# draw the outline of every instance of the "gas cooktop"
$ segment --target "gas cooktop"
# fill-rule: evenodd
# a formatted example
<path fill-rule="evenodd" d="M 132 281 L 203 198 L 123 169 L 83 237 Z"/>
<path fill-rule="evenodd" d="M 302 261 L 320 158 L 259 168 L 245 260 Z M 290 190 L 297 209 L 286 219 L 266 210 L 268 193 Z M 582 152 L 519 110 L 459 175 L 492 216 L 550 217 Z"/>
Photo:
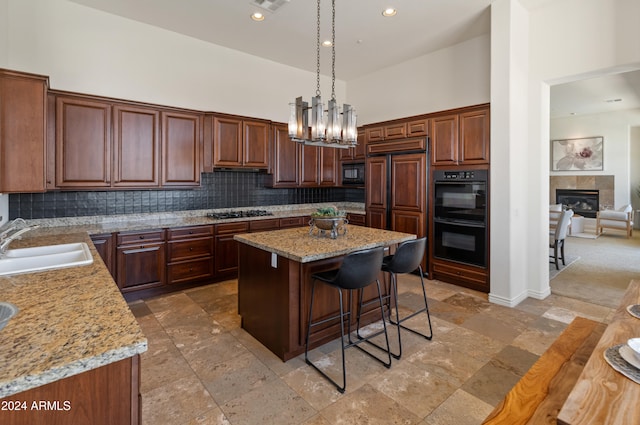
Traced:
<path fill-rule="evenodd" d="M 208 212 L 207 217 L 215 219 L 227 219 L 248 217 L 271 216 L 274 214 L 270 212 L 265 210 L 248 210 L 244 211 L 229 211 L 209 213 Z"/>

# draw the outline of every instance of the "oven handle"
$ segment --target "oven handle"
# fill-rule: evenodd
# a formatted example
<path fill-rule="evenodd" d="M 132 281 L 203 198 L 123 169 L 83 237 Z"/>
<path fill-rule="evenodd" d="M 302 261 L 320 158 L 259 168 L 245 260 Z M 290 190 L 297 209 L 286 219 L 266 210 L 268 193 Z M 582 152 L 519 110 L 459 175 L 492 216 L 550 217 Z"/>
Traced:
<path fill-rule="evenodd" d="M 449 219 L 434 218 L 434 223 L 449 224 L 449 225 L 469 227 L 480 228 L 484 228 L 486 227 L 485 223 L 482 223 L 475 221 L 453 220 Z"/>

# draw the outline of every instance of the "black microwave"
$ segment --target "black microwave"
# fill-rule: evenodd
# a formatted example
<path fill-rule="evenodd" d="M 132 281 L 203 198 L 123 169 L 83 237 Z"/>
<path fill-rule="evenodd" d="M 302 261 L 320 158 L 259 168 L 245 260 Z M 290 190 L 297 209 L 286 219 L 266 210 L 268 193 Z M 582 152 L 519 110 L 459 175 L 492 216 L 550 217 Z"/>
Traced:
<path fill-rule="evenodd" d="M 342 185 L 364 185 L 365 181 L 365 163 L 344 163 L 342 166 Z"/>

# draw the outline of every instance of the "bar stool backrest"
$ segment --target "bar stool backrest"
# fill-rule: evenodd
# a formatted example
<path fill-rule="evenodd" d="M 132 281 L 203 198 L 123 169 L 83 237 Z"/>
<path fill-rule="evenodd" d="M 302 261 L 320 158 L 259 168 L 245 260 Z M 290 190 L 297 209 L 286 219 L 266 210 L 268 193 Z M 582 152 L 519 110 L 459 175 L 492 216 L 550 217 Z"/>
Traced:
<path fill-rule="evenodd" d="M 384 247 L 380 247 L 370 249 L 362 250 L 351 253 L 344 257 L 342 264 L 334 280 L 333 284 L 345 289 L 359 289 L 367 286 L 376 280 L 381 267 L 384 254 Z"/>
<path fill-rule="evenodd" d="M 419 267 L 425 252 L 426 242 L 426 237 L 423 238 L 407 241 L 400 244 L 392 258 L 386 266 L 386 269 L 397 274 L 411 273 Z"/>

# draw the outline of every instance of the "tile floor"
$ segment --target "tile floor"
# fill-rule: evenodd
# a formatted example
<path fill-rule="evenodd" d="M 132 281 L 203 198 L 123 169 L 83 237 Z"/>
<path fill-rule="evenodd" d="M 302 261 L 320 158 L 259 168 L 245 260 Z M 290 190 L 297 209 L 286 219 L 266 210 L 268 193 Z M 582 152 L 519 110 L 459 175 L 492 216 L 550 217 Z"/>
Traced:
<path fill-rule="evenodd" d="M 240 318 L 237 314 L 237 285 L 235 280 L 208 285 L 151 299 L 132 302 L 130 306 L 148 339 L 150 349 L 142 355 L 142 415 L 144 425 L 187 424 L 302 424 L 311 425 L 360 424 L 475 425 L 480 423 L 576 315 L 608 323 L 612 309 L 552 294 L 543 301 L 528 299 L 513 309 L 489 303 L 485 294 L 436 281 L 426 281 L 434 332 L 432 342 L 403 331 L 403 356 L 387 369 L 355 349 L 347 349 L 347 391 L 341 395 L 315 371 L 306 365 L 302 356 L 283 362 L 240 328 Z M 399 283 L 401 309 L 419 305 L 419 277 L 404 274 Z M 313 351 L 312 357 L 339 374 L 339 344 L 333 342 Z M 424 327 L 424 314 L 412 319 Z"/>

